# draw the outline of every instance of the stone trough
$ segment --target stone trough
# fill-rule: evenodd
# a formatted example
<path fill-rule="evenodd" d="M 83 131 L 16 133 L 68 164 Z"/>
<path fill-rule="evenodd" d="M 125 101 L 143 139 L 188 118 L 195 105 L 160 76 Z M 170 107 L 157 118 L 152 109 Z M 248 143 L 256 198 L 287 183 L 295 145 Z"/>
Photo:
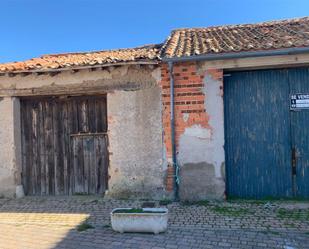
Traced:
<path fill-rule="evenodd" d="M 127 232 L 131 232 L 152 233 L 156 234 L 167 231 L 168 217 L 168 209 L 164 208 L 144 208 L 140 209 L 124 208 L 115 208 L 111 213 L 111 222 L 113 230 L 122 233 Z"/>

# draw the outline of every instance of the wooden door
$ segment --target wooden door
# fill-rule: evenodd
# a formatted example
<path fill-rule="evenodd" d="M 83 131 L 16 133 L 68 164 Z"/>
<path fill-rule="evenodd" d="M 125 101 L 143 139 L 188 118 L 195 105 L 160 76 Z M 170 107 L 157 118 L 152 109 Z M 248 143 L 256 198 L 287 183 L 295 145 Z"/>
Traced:
<path fill-rule="evenodd" d="M 282 197 L 292 197 L 291 158 L 290 147 L 291 143 L 290 130 L 289 91 L 288 81 L 284 70 L 260 70 L 256 71 L 234 72 L 224 79 L 225 135 L 226 168 L 227 186 L 228 197 L 253 198 Z"/>
<path fill-rule="evenodd" d="M 309 198 L 309 131 L 307 127 L 309 122 L 309 67 L 299 68 L 234 72 L 225 78 L 224 86 L 225 118 L 225 141 L 227 180 L 227 192 L 230 197 L 259 198 L 274 197 L 286 197 Z"/>
<path fill-rule="evenodd" d="M 106 96 L 87 96 L 83 97 L 56 97 L 34 98 L 25 98 L 21 100 L 22 145 L 22 179 L 25 192 L 28 195 L 68 195 L 78 193 L 96 194 L 100 193 L 104 193 L 107 187 L 107 170 L 108 166 L 107 139 L 107 129 Z M 88 182 L 87 188 L 84 183 L 84 189 L 80 190 L 81 182 Z M 76 157 L 77 153 L 76 148 L 81 156 Z M 81 166 L 79 165 L 83 165 L 83 171 L 79 170 Z M 81 144 L 86 146 L 77 146 Z"/>
<path fill-rule="evenodd" d="M 294 96 L 298 99 L 294 101 L 298 104 L 296 108 L 291 108 L 290 115 L 291 113 L 291 132 L 292 142 L 291 146 L 292 150 L 292 166 L 293 188 L 294 196 L 298 198 L 309 198 L 309 131 L 308 127 L 309 121 L 309 68 L 297 68 L 287 71 L 289 81 L 290 91 L 290 96 Z"/>
<path fill-rule="evenodd" d="M 102 194 L 106 190 L 107 184 L 107 168 L 103 166 L 108 163 L 106 162 L 107 158 L 107 139 L 106 135 L 102 134 L 83 134 L 79 135 L 72 135 L 73 157 L 73 166 L 75 174 L 74 175 L 74 187 L 75 193 L 83 194 L 98 193 Z"/>

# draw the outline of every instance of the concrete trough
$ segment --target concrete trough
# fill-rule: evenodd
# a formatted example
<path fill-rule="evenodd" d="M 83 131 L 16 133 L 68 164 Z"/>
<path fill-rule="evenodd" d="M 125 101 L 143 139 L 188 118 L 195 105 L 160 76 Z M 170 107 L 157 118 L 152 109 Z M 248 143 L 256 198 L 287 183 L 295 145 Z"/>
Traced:
<path fill-rule="evenodd" d="M 134 212 L 130 212 L 131 208 L 115 208 L 111 213 L 111 222 L 113 230 L 121 233 L 128 232 L 151 233 L 158 234 L 167 230 L 168 218 L 168 209 L 164 208 L 144 208 L 139 211 Z"/>

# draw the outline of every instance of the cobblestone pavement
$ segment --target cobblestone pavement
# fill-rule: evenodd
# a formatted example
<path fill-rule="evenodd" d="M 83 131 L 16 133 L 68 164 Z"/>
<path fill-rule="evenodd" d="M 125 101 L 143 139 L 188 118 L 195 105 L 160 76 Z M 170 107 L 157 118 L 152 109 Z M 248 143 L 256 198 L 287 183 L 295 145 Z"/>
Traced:
<path fill-rule="evenodd" d="M 296 202 L 270 202 L 272 203 L 243 201 L 225 202 L 173 203 L 167 205 L 169 212 L 169 228 L 167 232 L 159 235 L 130 233 L 120 234 L 112 231 L 110 224 L 110 213 L 113 208 L 120 207 L 141 207 L 141 201 L 119 200 L 110 200 L 97 197 L 80 196 L 72 197 L 41 197 L 37 198 L 29 197 L 21 199 L 0 199 L 0 249 L 25 249 L 70 248 L 74 249 L 83 248 L 140 248 L 144 249 L 173 248 L 282 248 L 286 249 L 301 248 L 309 248 L 309 202 L 302 203 Z M 92 227 L 79 232 L 76 227 L 84 222 Z M 161 205 L 157 202 L 157 206 Z"/>

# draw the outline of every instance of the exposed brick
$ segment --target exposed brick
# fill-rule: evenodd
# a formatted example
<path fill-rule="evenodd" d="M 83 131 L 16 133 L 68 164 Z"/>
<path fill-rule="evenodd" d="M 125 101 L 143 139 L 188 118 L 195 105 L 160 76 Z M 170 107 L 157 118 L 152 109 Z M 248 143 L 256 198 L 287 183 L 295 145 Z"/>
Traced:
<path fill-rule="evenodd" d="M 205 96 L 203 91 L 205 74 L 216 80 L 222 80 L 223 74 L 222 70 L 210 69 L 203 73 L 197 70 L 196 62 L 184 62 L 180 63 L 175 63 L 173 68 L 174 78 L 175 123 L 175 135 L 176 147 L 177 151 L 180 137 L 184 132 L 186 128 L 196 124 L 201 125 L 202 127 L 210 129 L 209 122 L 209 117 L 205 109 Z M 161 84 L 162 90 L 163 118 L 164 140 L 167 156 L 170 160 L 172 155 L 170 116 L 170 85 L 169 72 L 167 64 L 162 64 L 162 71 Z M 167 173 L 166 186 L 168 191 L 172 191 L 173 181 L 174 180 L 173 176 L 172 167 L 170 166 Z M 183 119 L 184 114 L 188 114 L 186 121 Z"/>

